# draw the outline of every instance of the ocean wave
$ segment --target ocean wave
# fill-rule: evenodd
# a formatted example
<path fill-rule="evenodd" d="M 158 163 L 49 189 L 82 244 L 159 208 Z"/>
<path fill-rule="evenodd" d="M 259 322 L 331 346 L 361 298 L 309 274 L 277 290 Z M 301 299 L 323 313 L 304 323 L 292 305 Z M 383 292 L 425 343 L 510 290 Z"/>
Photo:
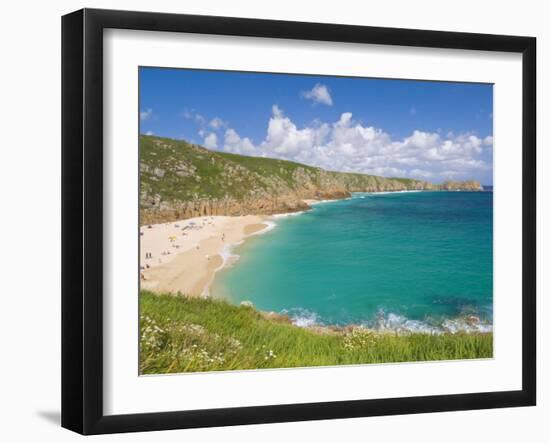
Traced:
<path fill-rule="evenodd" d="M 240 257 L 238 254 L 234 253 L 234 248 L 242 244 L 243 241 L 240 242 L 227 244 L 223 246 L 222 250 L 219 253 L 222 259 L 222 263 L 216 270 L 216 272 L 226 267 L 232 266 Z"/>
<path fill-rule="evenodd" d="M 319 317 L 315 312 L 305 309 L 301 308 L 295 308 L 287 310 L 285 309 L 281 311 L 281 314 L 289 316 L 294 325 L 305 328 L 318 325 L 322 325 L 322 321 L 321 323 Z"/>
<path fill-rule="evenodd" d="M 309 203 L 310 206 L 313 206 L 326 203 L 334 202 L 342 200 L 345 200 L 343 199 L 324 199 L 326 200 L 321 200 L 310 202 Z"/>
<path fill-rule="evenodd" d="M 383 331 L 412 332 L 432 334 L 442 332 L 438 327 L 419 320 L 408 319 L 407 317 L 393 313 L 389 313 L 386 315 L 379 315 L 377 319 L 373 322 L 367 322 L 361 326 L 377 330 Z"/>
<path fill-rule="evenodd" d="M 466 318 L 458 318 L 456 319 L 448 319 L 443 322 L 443 328 L 448 332 L 455 333 L 464 331 L 465 332 L 477 332 L 484 333 L 493 331 L 493 326 L 492 324 L 479 321 L 474 322 L 470 321 Z"/>
<path fill-rule="evenodd" d="M 248 237 L 256 235 L 261 235 L 266 233 L 274 229 L 277 225 L 275 222 L 267 220 L 261 222 L 266 225 L 266 227 L 258 231 L 252 233 L 247 236 Z"/>
<path fill-rule="evenodd" d="M 382 332 L 411 333 L 437 334 L 450 333 L 454 334 L 459 333 L 487 333 L 493 331 L 493 326 L 490 322 L 482 320 L 477 317 L 472 315 L 453 318 L 448 318 L 438 321 L 420 320 L 410 319 L 405 316 L 394 313 L 383 313 L 382 311 L 373 319 L 351 323 L 346 325 L 333 323 L 324 319 L 317 313 L 303 308 L 292 308 L 294 309 L 282 310 L 281 314 L 289 316 L 293 324 L 300 327 L 306 328 L 314 326 L 335 326 L 339 327 L 348 326 L 357 326 Z"/>
<path fill-rule="evenodd" d="M 422 190 L 400 190 L 398 191 L 382 191 L 368 192 L 354 193 L 352 194 L 354 198 L 365 198 L 366 196 L 375 195 L 382 195 L 395 194 L 410 193 L 414 193 L 425 192 Z"/>
<path fill-rule="evenodd" d="M 275 219 L 279 218 L 283 218 L 301 215 L 302 214 L 308 211 L 297 211 L 295 212 L 283 213 L 277 214 L 273 214 L 271 217 Z"/>
<path fill-rule="evenodd" d="M 238 242 L 225 244 L 219 253 L 222 259 L 222 264 L 214 271 L 217 272 L 224 268 L 230 267 L 239 260 L 240 256 L 234 252 L 235 248 L 243 244 L 245 240 L 242 240 Z M 270 231 L 277 226 L 275 222 L 269 221 L 263 221 L 266 227 L 260 230 L 248 235 L 247 238 L 256 235 L 260 235 Z"/>
<path fill-rule="evenodd" d="M 399 332 L 414 332 L 434 334 L 445 333 L 457 333 L 464 332 L 468 333 L 483 332 L 492 332 L 492 324 L 482 320 L 478 317 L 473 315 L 461 316 L 454 318 L 446 318 L 438 321 L 418 320 L 413 320 L 401 315 L 393 313 L 379 315 L 375 323 L 371 322 L 366 325 L 378 330 L 389 330 Z"/>

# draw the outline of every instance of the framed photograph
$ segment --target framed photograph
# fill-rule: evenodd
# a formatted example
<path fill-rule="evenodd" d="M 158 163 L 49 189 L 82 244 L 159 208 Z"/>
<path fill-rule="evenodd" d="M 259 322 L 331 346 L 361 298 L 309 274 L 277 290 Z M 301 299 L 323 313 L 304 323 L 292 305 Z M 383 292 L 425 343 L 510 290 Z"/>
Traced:
<path fill-rule="evenodd" d="M 535 78 L 536 43 L 535 38 L 217 17 L 83 9 L 62 17 L 62 223 L 62 426 L 83 434 L 93 434 L 536 405 L 536 283 Z"/>

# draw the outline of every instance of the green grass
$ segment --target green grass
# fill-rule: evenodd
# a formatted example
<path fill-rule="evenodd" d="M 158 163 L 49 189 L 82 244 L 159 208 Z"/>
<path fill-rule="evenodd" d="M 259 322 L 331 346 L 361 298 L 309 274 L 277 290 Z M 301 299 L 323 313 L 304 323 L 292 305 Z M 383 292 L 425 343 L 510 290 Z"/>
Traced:
<path fill-rule="evenodd" d="M 183 201 L 229 197 L 239 199 L 252 196 L 259 193 L 273 194 L 275 189 L 291 190 L 295 185 L 293 177 L 297 169 L 302 169 L 314 178 L 318 173 L 319 169 L 284 160 L 245 156 L 234 154 L 210 151 L 202 147 L 179 140 L 141 135 L 140 140 L 140 162 L 148 168 L 140 172 L 142 191 L 150 195 L 160 195 L 164 201 Z M 164 173 L 161 178 L 154 173 L 160 169 Z"/>
<path fill-rule="evenodd" d="M 403 335 L 392 333 L 379 333 L 358 327 L 339 329 L 320 328 L 316 329 L 299 328 L 289 323 L 289 319 L 281 315 L 270 318 L 251 307 L 231 305 L 223 301 L 170 295 L 157 295 L 143 290 L 140 295 L 140 374 L 150 374 L 245 369 L 279 368 L 416 361 L 485 358 L 492 357 L 493 333 L 479 334 L 444 334 L 436 335 L 416 333 Z"/>

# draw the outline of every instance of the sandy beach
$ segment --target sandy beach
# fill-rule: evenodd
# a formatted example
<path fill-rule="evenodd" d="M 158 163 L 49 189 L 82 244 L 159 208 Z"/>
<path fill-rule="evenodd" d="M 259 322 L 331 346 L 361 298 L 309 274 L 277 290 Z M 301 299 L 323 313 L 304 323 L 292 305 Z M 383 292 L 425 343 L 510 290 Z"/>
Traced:
<path fill-rule="evenodd" d="M 167 223 L 142 226 L 140 230 L 140 262 L 141 288 L 159 292 L 180 292 L 187 295 L 202 296 L 208 295 L 208 289 L 214 277 L 215 272 L 222 267 L 224 260 L 221 255 L 228 246 L 242 242 L 246 237 L 260 232 L 269 226 L 261 216 L 249 215 L 236 217 L 222 216 L 205 216 Z"/>

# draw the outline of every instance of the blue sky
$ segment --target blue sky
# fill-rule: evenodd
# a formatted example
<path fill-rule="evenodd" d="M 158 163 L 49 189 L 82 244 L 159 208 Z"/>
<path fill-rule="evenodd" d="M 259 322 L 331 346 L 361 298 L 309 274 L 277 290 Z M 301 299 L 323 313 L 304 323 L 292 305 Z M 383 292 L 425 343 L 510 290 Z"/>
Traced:
<path fill-rule="evenodd" d="M 370 173 L 388 176 L 405 176 L 440 182 L 446 179 L 476 179 L 485 184 L 492 184 L 492 110 L 493 94 L 492 85 L 458 83 L 335 77 L 150 68 L 140 68 L 140 132 L 190 141 L 217 150 L 243 154 L 282 158 L 334 170 Z"/>

